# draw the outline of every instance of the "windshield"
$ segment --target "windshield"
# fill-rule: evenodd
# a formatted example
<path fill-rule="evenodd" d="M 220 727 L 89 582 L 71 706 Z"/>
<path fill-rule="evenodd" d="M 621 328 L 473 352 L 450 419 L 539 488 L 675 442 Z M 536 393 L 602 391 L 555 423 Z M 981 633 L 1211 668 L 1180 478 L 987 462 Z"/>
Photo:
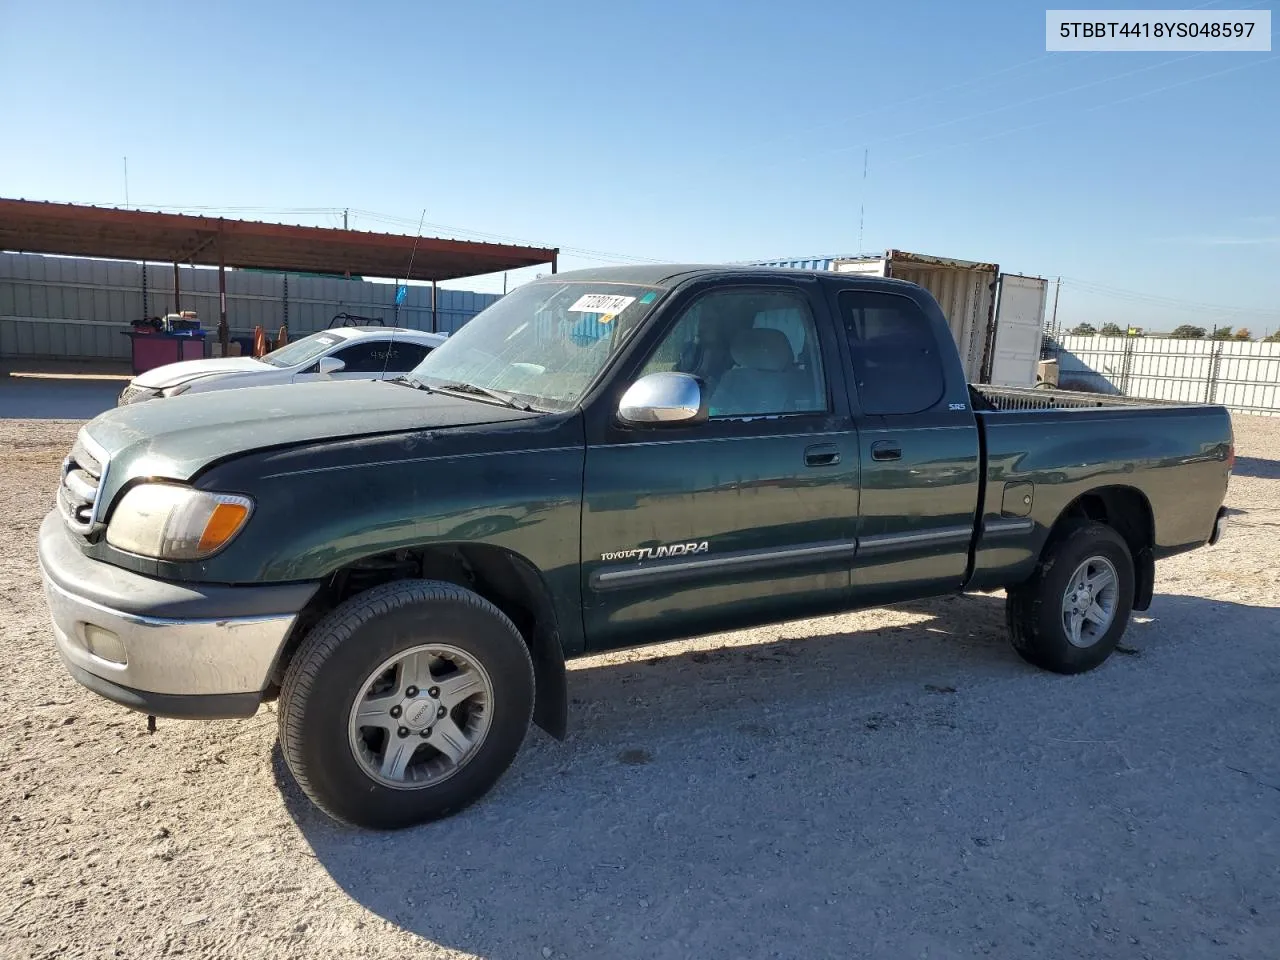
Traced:
<path fill-rule="evenodd" d="M 307 363 L 327 352 L 332 346 L 341 342 L 344 338 L 331 332 L 319 332 L 290 343 L 261 357 L 262 361 L 277 367 L 289 367 Z"/>
<path fill-rule="evenodd" d="M 411 372 L 409 379 L 437 389 L 458 383 L 518 399 L 537 409 L 559 411 L 573 408 L 598 374 L 629 337 L 664 292 L 659 288 L 626 284 L 543 280 L 520 287 L 481 312 L 430 354 Z"/>

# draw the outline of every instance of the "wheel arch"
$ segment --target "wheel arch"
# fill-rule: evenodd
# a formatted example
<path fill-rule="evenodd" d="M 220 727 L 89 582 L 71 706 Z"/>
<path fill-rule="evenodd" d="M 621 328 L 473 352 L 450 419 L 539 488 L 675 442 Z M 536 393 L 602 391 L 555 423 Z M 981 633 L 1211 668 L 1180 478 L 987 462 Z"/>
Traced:
<path fill-rule="evenodd" d="M 534 723 L 553 737 L 563 740 L 567 732 L 568 696 L 564 649 L 552 594 L 540 571 L 527 558 L 507 549 L 482 543 L 434 543 L 422 546 L 369 555 L 330 571 L 306 608 L 302 610 L 274 665 L 265 699 L 275 699 L 289 665 L 307 632 L 329 611 L 351 597 L 385 583 L 416 578 L 445 581 L 473 591 L 495 605 L 515 624 L 529 649 L 535 672 Z"/>
<path fill-rule="evenodd" d="M 1140 611 L 1150 608 L 1154 587 L 1154 554 L 1155 528 L 1152 507 L 1145 493 L 1135 487 L 1123 485 L 1110 485 L 1095 488 L 1078 496 L 1065 507 L 1051 528 L 1042 553 L 1042 557 L 1063 533 L 1081 521 L 1095 521 L 1111 527 L 1126 541 L 1134 564 L 1134 595 L 1132 609 Z"/>

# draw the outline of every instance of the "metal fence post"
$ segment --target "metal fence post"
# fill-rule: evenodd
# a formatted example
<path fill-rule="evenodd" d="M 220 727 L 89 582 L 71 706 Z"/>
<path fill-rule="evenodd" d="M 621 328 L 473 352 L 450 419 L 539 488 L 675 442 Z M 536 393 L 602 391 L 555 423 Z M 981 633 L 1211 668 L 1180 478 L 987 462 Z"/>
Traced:
<path fill-rule="evenodd" d="M 1129 396 L 1129 387 L 1133 358 L 1133 351 L 1134 338 L 1126 335 L 1121 367 L 1120 387 L 1119 387 L 1121 395 Z"/>
<path fill-rule="evenodd" d="M 1212 348 L 1204 402 L 1208 404 L 1215 402 L 1217 384 L 1222 346 L 1222 341 L 1212 341 Z"/>

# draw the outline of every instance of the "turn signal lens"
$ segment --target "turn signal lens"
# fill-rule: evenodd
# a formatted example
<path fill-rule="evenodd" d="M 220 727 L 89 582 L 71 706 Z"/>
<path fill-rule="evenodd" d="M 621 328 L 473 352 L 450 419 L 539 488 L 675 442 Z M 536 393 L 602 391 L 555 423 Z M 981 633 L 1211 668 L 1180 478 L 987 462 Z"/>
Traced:
<path fill-rule="evenodd" d="M 214 509 L 206 524 L 198 544 L 197 552 L 204 555 L 213 553 L 234 537 L 248 517 L 249 511 L 248 506 L 243 502 L 220 502 Z"/>

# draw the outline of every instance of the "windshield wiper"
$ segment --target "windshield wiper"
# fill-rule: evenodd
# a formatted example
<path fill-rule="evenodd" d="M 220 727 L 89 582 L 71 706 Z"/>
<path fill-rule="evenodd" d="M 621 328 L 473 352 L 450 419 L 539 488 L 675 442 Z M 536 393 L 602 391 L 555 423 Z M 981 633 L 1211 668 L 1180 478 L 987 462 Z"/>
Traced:
<path fill-rule="evenodd" d="M 391 378 L 386 378 L 384 382 L 391 383 L 400 384 L 417 389 L 430 390 L 423 382 L 413 377 L 409 373 Z"/>
<path fill-rule="evenodd" d="M 460 382 L 449 382 L 428 387 L 432 391 L 444 393 L 451 393 L 477 397 L 496 402 L 508 407 L 525 412 L 533 412 L 534 408 L 527 403 L 517 400 L 511 395 L 472 384 Z"/>

